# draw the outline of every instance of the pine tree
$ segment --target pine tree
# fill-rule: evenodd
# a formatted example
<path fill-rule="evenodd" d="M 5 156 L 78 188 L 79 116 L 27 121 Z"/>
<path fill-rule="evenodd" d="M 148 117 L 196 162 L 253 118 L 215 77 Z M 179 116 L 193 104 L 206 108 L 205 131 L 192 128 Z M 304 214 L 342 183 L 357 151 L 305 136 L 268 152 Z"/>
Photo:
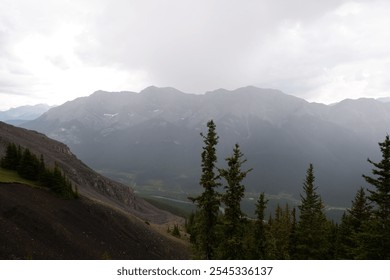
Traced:
<path fill-rule="evenodd" d="M 326 255 L 325 253 L 324 258 L 329 259 L 336 259 L 337 245 L 337 240 L 338 236 L 339 226 L 334 220 L 327 220 L 327 230 L 326 228 L 327 234 L 327 245 L 328 243 Z"/>
<path fill-rule="evenodd" d="M 219 254 L 218 258 L 225 259 L 243 259 L 245 255 L 243 244 L 243 238 L 245 223 L 244 213 L 241 210 L 241 201 L 244 196 L 245 187 L 242 183 L 243 180 L 252 169 L 244 171 L 241 170 L 241 166 L 246 162 L 246 159 L 242 159 L 243 154 L 240 150 L 239 145 L 235 144 L 233 151 L 233 156 L 226 158 L 227 164 L 228 165 L 227 169 L 219 169 L 220 177 L 224 178 L 227 184 L 224 188 L 226 191 L 222 196 L 222 201 L 225 205 L 225 209 L 223 219 L 223 225 L 222 229 L 223 233 L 223 240 L 220 245 Z"/>
<path fill-rule="evenodd" d="M 6 153 L 4 157 L 1 160 L 1 167 L 12 170 L 16 170 L 18 167 L 20 159 L 20 154 L 18 153 L 18 149 L 16 145 L 13 143 L 11 143 L 7 145 Z"/>
<path fill-rule="evenodd" d="M 352 227 L 350 223 L 350 217 L 346 215 L 348 214 L 344 211 L 341 221 L 338 232 L 338 234 L 336 242 L 336 253 L 335 255 L 336 259 L 355 259 L 355 254 L 351 251 L 354 249 L 353 246 L 356 246 L 353 236 L 353 231 Z"/>
<path fill-rule="evenodd" d="M 370 218 L 372 211 L 372 207 L 368 201 L 367 198 L 366 194 L 363 188 L 360 188 L 357 192 L 353 201 L 352 202 L 351 208 L 347 210 L 348 215 L 351 219 L 351 224 L 354 230 L 359 230 L 360 227 L 363 222 L 368 220 Z"/>
<path fill-rule="evenodd" d="M 336 258 L 347 259 L 354 259 L 363 257 L 367 253 L 367 249 L 363 242 L 365 234 L 364 231 L 364 224 L 368 223 L 371 217 L 372 208 L 367 199 L 366 193 L 362 187 L 357 192 L 351 206 L 343 216 L 339 227 L 339 231 L 337 241 Z"/>
<path fill-rule="evenodd" d="M 71 182 L 60 169 L 56 163 L 53 170 L 46 168 L 43 155 L 39 158 L 27 148 L 22 148 L 19 144 L 18 148 L 14 143 L 10 143 L 7 147 L 6 154 L 0 161 L 2 167 L 7 169 L 16 170 L 21 177 L 33 181 L 39 181 L 41 185 L 50 189 L 58 195 L 64 198 L 69 199 L 78 198 L 79 196 L 77 185 L 74 190 Z"/>
<path fill-rule="evenodd" d="M 292 259 L 295 255 L 296 249 L 296 229 L 297 225 L 296 216 L 296 208 L 294 207 L 291 212 L 291 228 L 289 240 L 289 254 Z"/>
<path fill-rule="evenodd" d="M 25 148 L 22 154 L 22 156 L 19 162 L 18 168 L 17 170 L 20 176 L 26 179 L 33 180 L 37 180 L 39 177 L 40 168 L 40 164 L 38 158 L 32 153 L 31 153 L 29 149 Z"/>
<path fill-rule="evenodd" d="M 288 204 L 286 204 L 283 210 L 278 204 L 275 210 L 275 216 L 272 221 L 268 228 L 267 243 L 267 250 L 268 258 L 273 259 L 279 259 L 283 260 L 286 259 L 290 259 L 290 239 L 293 226 L 293 219 Z"/>
<path fill-rule="evenodd" d="M 363 176 L 367 183 L 368 183 L 376 189 L 369 190 L 368 199 L 374 203 L 373 215 L 375 220 L 372 223 L 370 230 L 375 237 L 378 238 L 376 243 L 377 253 L 377 258 L 384 259 L 390 259 L 390 139 L 388 134 L 384 141 L 379 144 L 382 155 L 382 159 L 378 164 L 368 159 L 368 162 L 374 166 L 372 173 L 375 177 L 363 175 Z"/>
<path fill-rule="evenodd" d="M 176 237 L 180 237 L 179 238 L 181 237 L 180 229 L 179 231 L 179 226 L 176 224 L 175 223 L 171 234 Z"/>
<path fill-rule="evenodd" d="M 327 257 L 328 243 L 327 228 L 327 221 L 324 212 L 324 207 L 320 196 L 316 192 L 316 188 L 314 185 L 315 178 L 313 172 L 313 165 L 310 163 L 307 173 L 305 181 L 303 185 L 304 195 L 301 195 L 301 205 L 298 207 L 300 211 L 298 224 L 296 230 L 296 247 L 295 258 L 300 259 L 326 259 Z"/>
<path fill-rule="evenodd" d="M 195 237 L 194 244 L 199 258 L 206 259 L 213 259 L 215 256 L 214 252 L 217 247 L 216 228 L 220 204 L 220 196 L 216 189 L 220 186 L 219 180 L 219 176 L 216 172 L 216 161 L 217 163 L 216 146 L 218 143 L 218 138 L 216 131 L 216 126 L 212 120 L 207 123 L 208 131 L 206 136 L 201 133 L 205 146 L 201 155 L 201 161 L 202 173 L 201 175 L 200 184 L 203 188 L 203 192 L 200 196 L 190 199 L 197 204 L 198 211 L 195 220 L 194 230 Z"/>
<path fill-rule="evenodd" d="M 255 229 L 255 241 L 254 245 L 255 253 L 255 258 L 258 259 L 265 259 L 267 254 L 266 251 L 266 237 L 265 214 L 265 210 L 267 206 L 268 201 L 269 200 L 265 199 L 265 196 L 264 192 L 260 194 L 256 204 L 256 208 L 255 212 L 256 216 Z"/>

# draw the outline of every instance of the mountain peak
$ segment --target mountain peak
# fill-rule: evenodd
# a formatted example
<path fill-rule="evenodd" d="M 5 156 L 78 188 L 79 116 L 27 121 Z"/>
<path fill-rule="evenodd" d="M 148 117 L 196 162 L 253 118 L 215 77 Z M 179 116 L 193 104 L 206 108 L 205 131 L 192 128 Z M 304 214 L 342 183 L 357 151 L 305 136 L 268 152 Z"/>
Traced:
<path fill-rule="evenodd" d="M 140 91 L 140 94 L 149 95 L 183 95 L 184 93 L 172 87 L 164 87 L 150 86 L 144 89 L 145 90 Z"/>
<path fill-rule="evenodd" d="M 124 95 L 133 93 L 134 92 L 127 91 L 111 92 L 106 91 L 102 90 L 98 90 L 96 91 L 89 96 L 92 97 L 97 97 L 111 95 L 124 94 Z"/>
<path fill-rule="evenodd" d="M 237 88 L 233 90 L 230 90 L 222 88 L 211 91 L 207 91 L 206 94 L 224 94 L 228 93 L 235 94 L 258 94 L 256 95 L 263 94 L 275 94 L 291 96 L 279 90 L 268 88 L 261 88 L 253 86 L 247 86 L 243 87 Z"/>

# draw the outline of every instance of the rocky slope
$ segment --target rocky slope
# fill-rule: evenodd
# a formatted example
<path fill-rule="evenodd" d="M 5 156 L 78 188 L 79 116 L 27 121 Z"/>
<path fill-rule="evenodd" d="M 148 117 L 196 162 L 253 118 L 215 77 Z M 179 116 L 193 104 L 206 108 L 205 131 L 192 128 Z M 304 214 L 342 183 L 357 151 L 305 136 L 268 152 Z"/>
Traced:
<path fill-rule="evenodd" d="M 123 211 L 119 211 L 90 199 L 83 197 L 76 200 L 65 200 L 57 197 L 47 190 L 33 188 L 22 184 L 0 183 L 0 223 L 1 227 L 0 240 L 0 259 L 100 259 L 189 259 L 188 247 L 179 242 L 155 232 L 150 226 L 127 214 Z"/>

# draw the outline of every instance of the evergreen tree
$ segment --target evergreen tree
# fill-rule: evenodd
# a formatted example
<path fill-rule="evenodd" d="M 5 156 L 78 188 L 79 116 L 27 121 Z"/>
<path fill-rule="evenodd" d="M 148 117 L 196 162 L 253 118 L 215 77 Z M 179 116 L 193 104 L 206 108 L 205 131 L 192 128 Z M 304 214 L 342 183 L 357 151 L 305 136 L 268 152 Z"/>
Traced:
<path fill-rule="evenodd" d="M 175 223 L 171 234 L 176 237 L 180 237 L 179 238 L 181 237 L 180 229 L 179 231 L 179 226 L 176 224 Z"/>
<path fill-rule="evenodd" d="M 313 165 L 310 163 L 307 173 L 305 181 L 303 185 L 304 195 L 301 195 L 301 204 L 299 207 L 300 212 L 299 217 L 299 221 L 296 230 L 296 251 L 294 255 L 295 259 L 326 259 L 327 257 L 328 243 L 327 228 L 328 230 L 326 217 L 324 213 L 324 207 L 321 198 L 316 192 L 316 188 L 314 185 L 315 178 L 313 172 Z"/>
<path fill-rule="evenodd" d="M 39 176 L 38 176 L 40 181 L 42 181 L 42 179 L 46 170 L 46 167 L 43 155 L 41 153 L 39 161 L 39 168 L 38 166 L 39 172 Z"/>
<path fill-rule="evenodd" d="M 2 167 L 7 169 L 16 170 L 22 178 L 34 181 L 38 181 L 45 187 L 49 188 L 58 195 L 64 198 L 71 199 L 79 197 L 78 188 L 73 189 L 73 186 L 71 182 L 63 173 L 56 163 L 53 170 L 46 168 L 43 156 L 41 154 L 40 159 L 27 148 L 21 148 L 20 144 L 18 148 L 14 143 L 10 143 L 7 147 L 6 154 L 0 161 Z"/>
<path fill-rule="evenodd" d="M 369 191 L 368 199 L 374 203 L 373 214 L 375 219 L 372 223 L 370 229 L 371 233 L 377 238 L 375 247 L 377 248 L 377 258 L 384 259 L 390 259 L 390 139 L 388 134 L 384 141 L 379 144 L 382 155 L 382 159 L 380 162 L 376 163 L 368 159 L 368 162 L 374 166 L 372 173 L 375 177 L 363 175 L 364 179 L 375 189 Z"/>
<path fill-rule="evenodd" d="M 296 229 L 297 225 L 296 216 L 296 208 L 294 207 L 291 212 L 291 228 L 289 242 L 289 254 L 292 259 L 295 255 L 296 249 Z"/>
<path fill-rule="evenodd" d="M 327 250 L 327 254 L 323 256 L 325 257 L 323 258 L 330 259 L 336 259 L 337 247 L 337 243 L 339 227 L 338 224 L 331 220 L 332 221 L 327 221 L 327 236 L 328 240 L 327 243 L 328 245 Z"/>
<path fill-rule="evenodd" d="M 216 189 L 221 185 L 218 181 L 219 176 L 216 172 L 216 165 L 217 159 L 216 150 L 216 146 L 218 142 L 218 138 L 216 131 L 216 126 L 212 120 L 207 123 L 208 131 L 206 136 L 201 133 L 204 143 L 203 151 L 201 155 L 201 162 L 202 172 L 200 182 L 200 184 L 203 188 L 203 193 L 199 196 L 194 198 L 190 198 L 193 202 L 197 203 L 198 210 L 194 228 L 196 240 L 194 242 L 195 247 L 198 257 L 205 259 L 211 259 L 215 258 L 215 248 L 217 248 L 216 229 L 220 204 L 220 196 Z"/>
<path fill-rule="evenodd" d="M 353 234 L 353 230 L 350 223 L 350 217 L 347 216 L 346 212 L 344 212 L 341 221 L 338 232 L 338 234 L 336 242 L 336 259 L 355 259 L 355 255 L 352 251 L 356 245 L 354 241 Z"/>
<path fill-rule="evenodd" d="M 254 236 L 255 234 L 255 239 L 254 248 L 255 252 L 254 257 L 256 259 L 265 259 L 266 257 L 266 237 L 265 214 L 265 210 L 267 206 L 268 201 L 265 197 L 265 195 L 263 191 L 259 196 L 258 201 L 257 199 L 255 214 L 256 214 L 255 231 Z"/>
<path fill-rule="evenodd" d="M 354 259 L 363 257 L 370 249 L 368 251 L 363 241 L 365 234 L 364 232 L 365 224 L 369 223 L 371 217 L 372 207 L 368 201 L 366 194 L 363 188 L 360 188 L 356 194 L 351 206 L 343 216 L 339 228 L 336 252 L 336 258 L 347 259 Z"/>
<path fill-rule="evenodd" d="M 272 221 L 268 228 L 267 243 L 267 257 L 270 259 L 279 259 L 283 260 L 286 259 L 290 259 L 290 241 L 293 224 L 293 219 L 288 204 L 286 204 L 283 210 L 278 204 L 275 210 L 275 216 Z"/>
<path fill-rule="evenodd" d="M 348 215 L 351 219 L 351 224 L 354 230 L 356 231 L 360 228 L 362 223 L 370 218 L 372 211 L 372 207 L 368 201 L 367 198 L 366 194 L 363 188 L 360 188 L 357 192 L 353 201 L 352 202 L 351 208 L 347 210 Z"/>
<path fill-rule="evenodd" d="M 29 149 L 25 148 L 23 152 L 17 169 L 19 175 L 24 178 L 26 179 L 33 180 L 39 180 L 40 164 L 38 158 L 33 154 L 31 153 Z"/>
<path fill-rule="evenodd" d="M 17 170 L 21 156 L 20 151 L 14 143 L 11 143 L 7 145 L 6 153 L 4 157 L 1 160 L 1 167 L 12 170 Z"/>
<path fill-rule="evenodd" d="M 224 178 L 227 184 L 225 187 L 226 192 L 222 196 L 222 201 L 225 206 L 225 211 L 222 219 L 223 223 L 222 232 L 223 230 L 223 240 L 220 245 L 219 253 L 218 257 L 221 259 L 243 259 L 245 255 L 243 244 L 243 238 L 245 223 L 244 213 L 241 210 L 241 201 L 244 196 L 245 187 L 242 183 L 243 180 L 252 169 L 242 172 L 241 167 L 247 160 L 241 158 L 243 157 L 238 144 L 236 144 L 233 150 L 233 156 L 226 158 L 227 164 L 228 165 L 227 169 L 219 169 L 220 177 Z"/>

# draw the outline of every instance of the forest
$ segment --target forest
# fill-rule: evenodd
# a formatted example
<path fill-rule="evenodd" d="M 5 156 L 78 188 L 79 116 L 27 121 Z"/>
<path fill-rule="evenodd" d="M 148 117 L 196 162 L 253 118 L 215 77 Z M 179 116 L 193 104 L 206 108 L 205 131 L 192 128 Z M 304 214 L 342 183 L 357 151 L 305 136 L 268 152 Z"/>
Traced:
<path fill-rule="evenodd" d="M 251 169 L 244 170 L 242 166 L 246 161 L 238 143 L 234 146 L 232 155 L 226 158 L 227 168 L 217 168 L 217 152 L 218 137 L 215 124 L 212 120 L 207 123 L 208 131 L 206 135 L 201 133 L 204 144 L 201 156 L 202 171 L 200 181 L 203 191 L 198 197 L 190 197 L 198 209 L 190 217 L 186 225 L 192 245 L 194 259 L 274 259 L 281 260 L 296 259 L 300 260 L 355 259 L 390 259 L 390 140 L 388 135 L 379 145 L 383 159 L 377 163 L 367 159 L 373 167 L 371 175 L 362 175 L 370 187 L 369 189 L 360 188 L 352 199 L 351 205 L 342 216 L 341 222 L 337 223 L 326 217 L 324 208 L 325 204 L 317 190 L 313 164 L 309 164 L 306 175 L 303 181 L 300 203 L 297 208 L 287 205 L 278 205 L 272 215 L 264 217 L 268 201 L 264 193 L 260 194 L 256 203 L 256 219 L 250 219 L 241 211 L 240 204 L 245 192 L 244 179 Z"/>
<path fill-rule="evenodd" d="M 53 169 L 46 166 L 43 155 L 39 158 L 28 149 L 26 148 L 22 148 L 19 144 L 18 146 L 14 143 L 10 143 L 7 147 L 5 156 L 0 161 L 0 166 L 5 169 L 17 171 L 18 175 L 23 178 L 36 182 L 52 191 L 59 196 L 68 199 L 78 198 L 79 194 L 78 193 L 77 187 L 74 188 L 71 182 L 66 177 L 56 163 Z"/>

